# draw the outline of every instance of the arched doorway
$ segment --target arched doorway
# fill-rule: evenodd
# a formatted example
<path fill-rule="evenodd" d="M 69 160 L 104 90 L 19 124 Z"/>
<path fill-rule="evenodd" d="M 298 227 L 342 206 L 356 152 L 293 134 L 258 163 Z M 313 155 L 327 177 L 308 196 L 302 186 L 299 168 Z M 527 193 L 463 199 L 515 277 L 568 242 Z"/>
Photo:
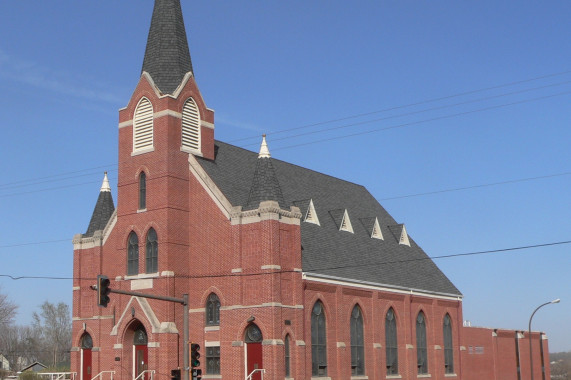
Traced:
<path fill-rule="evenodd" d="M 93 376 L 92 371 L 92 352 L 93 344 L 92 337 L 87 332 L 82 335 L 81 340 L 81 372 L 80 376 L 81 376 L 80 380 L 91 380 Z"/>
<path fill-rule="evenodd" d="M 135 376 L 135 379 L 138 379 L 141 374 L 148 369 L 148 341 L 147 334 L 145 329 L 141 324 L 135 328 L 133 339 L 133 361 L 134 365 L 133 372 Z M 144 380 L 148 377 L 145 374 L 142 378 Z"/>
<path fill-rule="evenodd" d="M 258 326 L 252 323 L 253 324 L 248 325 L 245 331 L 245 336 L 244 340 L 246 344 L 246 348 L 245 352 L 246 358 L 246 376 L 250 375 L 255 369 L 263 369 L 262 343 L 263 339 L 262 333 Z M 263 375 L 258 371 L 252 376 L 252 380 L 261 380 Z"/>

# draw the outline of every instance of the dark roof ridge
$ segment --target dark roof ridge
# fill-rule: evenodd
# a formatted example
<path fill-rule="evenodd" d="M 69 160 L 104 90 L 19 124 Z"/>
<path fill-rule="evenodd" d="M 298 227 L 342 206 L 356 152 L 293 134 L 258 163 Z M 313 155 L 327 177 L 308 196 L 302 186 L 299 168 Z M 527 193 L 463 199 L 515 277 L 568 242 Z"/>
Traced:
<path fill-rule="evenodd" d="M 272 157 L 273 160 L 278 161 L 285 164 L 293 166 L 324 176 L 328 177 L 353 185 L 361 187 L 365 189 L 367 188 L 365 186 L 354 182 L 343 179 L 330 174 L 325 173 L 312 169 L 296 164 L 286 161 L 282 160 Z M 231 146 L 235 148 L 239 149 L 256 154 L 255 152 L 245 148 L 218 140 L 215 140 L 215 144 L 220 143 Z"/>

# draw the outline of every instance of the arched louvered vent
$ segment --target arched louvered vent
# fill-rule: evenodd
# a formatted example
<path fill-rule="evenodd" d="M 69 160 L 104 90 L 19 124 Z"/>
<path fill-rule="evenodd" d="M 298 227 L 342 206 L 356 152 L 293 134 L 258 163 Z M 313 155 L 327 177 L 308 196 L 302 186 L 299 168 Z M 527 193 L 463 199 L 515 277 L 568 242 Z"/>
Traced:
<path fill-rule="evenodd" d="M 151 103 L 148 99 L 143 97 L 137 106 L 134 117 L 133 126 L 133 152 L 152 150 L 153 146 L 153 107 Z"/>
<path fill-rule="evenodd" d="M 195 102 L 191 97 L 184 104 L 182 115 L 182 149 L 186 151 L 200 152 L 200 116 L 198 108 Z"/>
<path fill-rule="evenodd" d="M 340 228 L 340 231 L 345 231 L 353 233 L 353 229 L 352 226 L 347 210 L 345 210 L 344 213 Z"/>

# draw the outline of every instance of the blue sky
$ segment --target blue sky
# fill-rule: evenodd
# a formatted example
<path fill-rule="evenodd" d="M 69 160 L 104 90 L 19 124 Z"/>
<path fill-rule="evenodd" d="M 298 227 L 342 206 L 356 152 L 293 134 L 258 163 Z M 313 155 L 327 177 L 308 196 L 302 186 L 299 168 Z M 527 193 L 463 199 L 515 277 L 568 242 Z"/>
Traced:
<path fill-rule="evenodd" d="M 267 133 L 272 156 L 366 186 L 430 256 L 450 255 L 570 241 L 571 135 L 571 23 L 571 2 L 423 1 L 234 1 L 182 1 L 196 79 L 208 106 L 215 110 L 216 138 L 257 151 L 262 133 Z M 138 82 L 153 4 L 151 0 L 43 1 L 0 2 L 0 121 L 4 137 L 1 151 L 0 208 L 0 275 L 71 278 L 73 234 L 85 232 L 106 170 L 116 199 L 118 109 L 124 107 Z M 464 316 L 472 325 L 526 330 L 529 317 L 535 306 L 559 297 L 563 302 L 540 310 L 533 319 L 533 329 L 547 331 L 552 352 L 571 350 L 571 330 L 566 324 L 571 316 L 570 243 L 548 246 L 434 260 L 464 295 Z M 20 306 L 19 323 L 30 323 L 32 313 L 45 301 L 71 303 L 71 280 L 0 278 L 0 287 Z"/>

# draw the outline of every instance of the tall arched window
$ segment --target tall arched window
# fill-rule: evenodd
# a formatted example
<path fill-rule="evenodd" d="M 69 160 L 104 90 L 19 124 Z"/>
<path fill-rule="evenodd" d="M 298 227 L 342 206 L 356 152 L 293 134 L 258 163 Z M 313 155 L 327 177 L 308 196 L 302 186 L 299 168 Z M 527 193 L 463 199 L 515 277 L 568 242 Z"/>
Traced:
<path fill-rule="evenodd" d="M 327 376 L 327 360 L 326 337 L 326 320 L 323 305 L 320 301 L 316 301 L 312 310 L 311 321 L 312 371 L 312 376 Z"/>
<path fill-rule="evenodd" d="M 191 97 L 185 103 L 183 107 L 182 118 L 182 149 L 188 151 L 200 151 L 200 116 L 198 108 L 195 102 Z"/>
<path fill-rule="evenodd" d="M 215 293 L 211 293 L 208 298 L 206 304 L 206 325 L 211 326 L 216 326 L 220 324 L 220 302 L 218 297 Z"/>
<path fill-rule="evenodd" d="M 146 209 L 146 174 L 144 171 L 140 173 L 139 180 L 139 210 L 143 210 Z"/>
<path fill-rule="evenodd" d="M 443 321 L 443 330 L 444 350 L 444 354 L 445 374 L 454 374 L 453 345 L 451 319 L 449 314 L 446 314 Z"/>
<path fill-rule="evenodd" d="M 428 372 L 427 344 L 426 324 L 424 312 L 420 311 L 417 316 L 416 325 L 416 331 L 417 353 L 417 362 L 418 374 L 427 374 Z"/>
<path fill-rule="evenodd" d="M 147 234 L 146 245 L 146 273 L 154 273 L 158 272 L 158 240 L 156 232 L 153 228 L 150 228 Z"/>
<path fill-rule="evenodd" d="M 138 274 L 139 258 L 139 249 L 138 236 L 133 230 L 129 235 L 128 239 L 127 256 L 127 275 L 134 275 Z"/>
<path fill-rule="evenodd" d="M 350 327 L 351 343 L 351 369 L 352 375 L 365 375 L 364 346 L 363 323 L 363 319 L 361 310 L 359 306 L 356 304 L 351 313 Z"/>
<path fill-rule="evenodd" d="M 285 371 L 285 376 L 286 378 L 291 377 L 291 364 L 290 343 L 290 336 L 289 334 L 285 337 L 284 341 Z"/>
<path fill-rule="evenodd" d="M 385 323 L 385 339 L 386 359 L 386 363 L 387 375 L 398 375 L 398 355 L 397 332 L 396 317 L 393 308 L 390 308 L 386 314 Z"/>
<path fill-rule="evenodd" d="M 136 108 L 133 121 L 133 153 L 139 152 L 143 153 L 146 151 L 151 151 L 153 148 L 153 107 L 151 102 L 147 98 L 143 97 L 139 102 Z"/>

